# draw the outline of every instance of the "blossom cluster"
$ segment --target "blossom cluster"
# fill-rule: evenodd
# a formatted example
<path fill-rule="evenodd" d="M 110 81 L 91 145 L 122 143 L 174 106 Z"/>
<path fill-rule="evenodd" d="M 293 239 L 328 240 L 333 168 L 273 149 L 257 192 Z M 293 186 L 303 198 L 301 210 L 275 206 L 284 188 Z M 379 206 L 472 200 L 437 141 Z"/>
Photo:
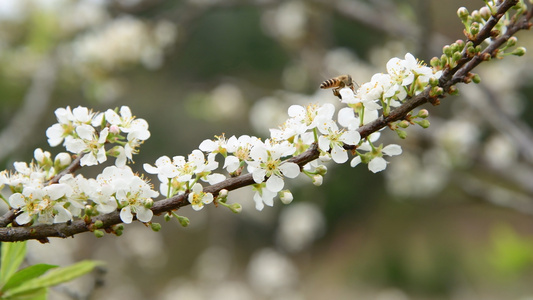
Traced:
<path fill-rule="evenodd" d="M 150 208 L 153 203 L 153 198 L 159 195 L 147 182 L 135 174 L 126 164 L 138 150 L 138 146 L 149 138 L 148 123 L 144 120 L 133 117 L 129 108 L 123 105 L 118 112 L 111 110 L 101 113 L 95 113 L 84 107 L 70 108 L 60 108 L 55 111 L 58 122 L 47 129 L 46 133 L 50 146 L 57 146 L 62 144 L 68 151 L 81 157 L 79 164 L 83 166 L 91 166 L 105 162 L 108 156 L 116 156 L 115 166 L 106 167 L 96 178 L 85 178 L 81 175 L 74 176 L 70 173 L 59 177 L 58 174 L 72 163 L 71 155 L 65 152 L 59 153 L 53 160 L 50 152 L 39 149 L 34 150 L 34 159 L 31 163 L 19 162 L 14 163 L 15 172 L 0 171 L 0 188 L 8 185 L 13 193 L 6 201 L 10 207 L 17 210 L 16 222 L 20 225 L 31 223 L 50 224 L 70 221 L 77 217 L 89 216 L 108 213 L 120 209 L 121 220 L 126 223 L 131 223 L 134 213 L 140 221 L 147 222 L 151 220 L 153 214 Z M 57 175 L 58 180 L 54 180 Z"/>
<path fill-rule="evenodd" d="M 349 129 L 355 129 L 376 120 L 379 116 L 379 109 L 386 117 L 392 108 L 400 106 L 405 99 L 421 93 L 430 85 L 436 84 L 443 71 L 436 71 L 420 62 L 411 54 L 407 53 L 404 60 L 396 57 L 389 60 L 386 65 L 387 73 L 379 73 L 372 76 L 371 81 L 361 85 L 356 92 L 349 88 L 340 89 L 341 101 L 349 106 L 341 109 L 340 108 L 338 122 Z M 368 164 L 369 170 L 375 173 L 384 170 L 387 162 L 382 158 L 383 154 L 390 156 L 401 154 L 401 148 L 397 145 L 389 145 L 384 148 L 373 146 L 380 136 L 380 132 L 374 132 L 357 149 L 357 155 L 350 163 L 353 168 L 362 162 Z M 421 119 L 428 116 L 420 114 Z M 420 123 L 421 126 L 426 127 L 425 123 Z M 398 130 L 400 137 L 402 132 Z M 367 151 L 363 155 L 362 151 Z"/>
<path fill-rule="evenodd" d="M 81 175 L 74 176 L 70 174 L 62 176 L 56 184 L 43 186 L 43 182 L 25 185 L 19 192 L 13 193 L 8 199 L 10 207 L 20 210 L 15 220 L 20 226 L 32 222 L 42 224 L 64 223 L 72 220 L 76 217 L 96 215 L 100 213 L 104 214 L 112 212 L 120 208 L 120 218 L 125 223 L 132 223 L 134 212 L 138 220 L 149 223 L 153 215 L 150 209 L 153 203 L 152 199 L 160 194 L 152 190 L 150 185 L 141 178 L 133 173 L 128 166 L 121 167 L 111 166 L 106 168 L 95 178 L 85 178 Z M 10 176 L 4 176 L 4 183 L 9 185 L 15 183 Z M 33 165 L 33 174 L 40 174 L 39 165 Z M 21 175 L 20 173 L 12 177 L 16 177 Z"/>
<path fill-rule="evenodd" d="M 388 74 L 375 74 L 370 82 L 362 84 L 356 92 L 349 88 L 340 89 L 341 102 L 348 105 L 335 113 L 335 104 L 311 104 L 307 106 L 293 105 L 288 109 L 289 118 L 278 128 L 270 130 L 270 137 L 264 140 L 248 135 L 226 137 L 222 135 L 212 140 L 205 140 L 189 156 L 160 157 L 153 165 L 144 163 L 144 170 L 148 173 L 157 175 L 160 182 L 159 192 L 168 198 L 177 195 L 185 195 L 195 211 L 215 201 L 226 206 L 227 191 L 222 191 L 216 196 L 204 189 L 205 183 L 212 185 L 247 172 L 253 179 L 255 209 L 262 210 L 265 205 L 272 206 L 277 195 L 283 203 L 290 203 L 294 197 L 285 186 L 285 178 L 296 178 L 301 173 L 307 175 L 315 185 L 321 185 L 327 168 L 324 164 L 330 161 L 340 164 L 347 162 L 353 156 L 350 165 L 354 167 L 361 163 L 368 164 L 369 170 L 375 173 L 384 170 L 388 162 L 382 156 L 400 155 L 402 151 L 399 145 L 376 145 L 381 133 L 377 132 L 363 139 L 358 131 L 359 127 L 378 118 L 380 112 L 387 115 L 391 107 L 399 106 L 406 97 L 419 93 L 441 74 L 418 62 L 410 53 L 404 59 L 394 58 L 387 63 Z M 43 223 L 47 224 L 66 222 L 78 217 L 88 217 L 120 210 L 121 221 L 131 223 L 134 217 L 143 222 L 151 222 L 153 199 L 158 195 L 144 179 L 135 174 L 126 164 L 131 161 L 138 148 L 150 135 L 147 121 L 133 117 L 129 108 L 123 105 L 118 111 L 108 110 L 103 113 L 95 113 L 84 107 L 58 109 L 55 113 L 58 121 L 46 131 L 50 146 L 63 145 L 70 152 L 79 156 L 81 166 L 91 166 L 105 162 L 110 155 L 116 157 L 115 166 L 106 167 L 95 179 L 70 174 L 54 177 L 72 162 L 68 153 L 59 153 L 53 161 L 50 153 L 37 149 L 33 163 L 15 163 L 15 173 L 0 172 L 0 186 L 9 185 L 13 193 L 6 202 L 16 211 L 18 224 Z M 319 158 L 301 166 L 290 159 L 309 149 L 314 143 L 318 146 Z"/>
<path fill-rule="evenodd" d="M 69 152 L 76 154 L 83 155 L 80 162 L 81 166 L 90 166 L 105 162 L 108 155 L 117 157 L 116 166 L 124 166 L 128 160 L 132 160 L 132 155 L 137 153 L 137 147 L 151 136 L 148 130 L 148 123 L 143 119 L 136 119 L 131 113 L 130 108 L 124 105 L 120 109 L 120 115 L 115 111 L 110 109 L 103 113 L 95 113 L 84 107 L 78 107 L 72 110 L 69 107 L 65 108 L 60 108 L 55 111 L 58 122 L 47 129 L 46 133 L 50 146 L 54 147 L 62 143 Z M 109 143 L 118 144 L 110 150 L 106 150 L 104 146 Z M 101 131 L 96 129 L 101 127 Z"/>
<path fill-rule="evenodd" d="M 362 118 L 349 118 L 350 127 L 357 127 L 370 122 L 378 118 L 378 111 L 380 108 L 385 116 L 389 114 L 392 107 L 396 107 L 401 105 L 402 101 L 409 97 L 419 94 L 431 83 L 435 83 L 438 78 L 442 75 L 442 71 L 435 71 L 431 68 L 421 63 L 412 55 L 412 54 L 407 53 L 404 60 L 396 57 L 389 60 L 386 65 L 387 69 L 387 73 L 378 73 L 372 76 L 371 81 L 361 85 L 355 93 L 350 88 L 345 88 L 340 91 L 342 102 L 347 104 Z"/>
<path fill-rule="evenodd" d="M 375 74 L 370 82 L 361 85 L 355 94 L 350 88 L 341 89 L 342 102 L 348 106 L 341 109 L 335 119 L 335 105 L 328 103 L 322 105 L 312 104 L 307 106 L 293 105 L 288 109 L 289 118 L 278 128 L 270 130 L 270 137 L 264 140 L 246 135 L 227 138 L 223 135 L 213 140 L 205 140 L 186 158 L 182 156 L 169 157 L 164 156 L 155 161 L 155 166 L 144 164 L 145 171 L 157 175 L 161 183 L 160 192 L 168 197 L 187 193 L 193 209 L 199 210 L 214 200 L 214 196 L 203 191 L 203 187 L 200 182 L 217 183 L 227 178 L 225 174 L 213 172 L 218 168 L 217 155 L 223 156 L 223 168 L 228 176 L 239 176 L 245 171 L 251 174 L 255 183 L 253 186 L 256 209 L 262 210 L 265 205 L 272 206 L 274 198 L 278 195 L 284 204 L 292 201 L 292 194 L 285 187 L 285 178 L 295 178 L 301 171 L 312 179 L 314 184 L 320 185 L 327 169 L 324 163 L 331 160 L 340 164 L 347 162 L 349 158 L 349 151 L 346 146 L 356 149 L 350 165 L 354 167 L 362 162 L 368 164 L 369 170 L 375 173 L 384 170 L 387 164 L 382 155 L 398 155 L 402 152 L 400 145 L 374 146 L 380 135 L 379 131 L 362 140 L 357 128 L 378 118 L 380 108 L 385 114 L 393 107 L 399 106 L 406 97 L 420 93 L 434 79 L 438 79 L 441 72 L 435 72 L 430 68 L 418 62 L 410 53 L 404 59 L 394 58 L 387 63 L 388 74 Z M 317 143 L 320 154 L 320 158 L 301 167 L 289 159 L 308 149 L 313 143 Z"/>

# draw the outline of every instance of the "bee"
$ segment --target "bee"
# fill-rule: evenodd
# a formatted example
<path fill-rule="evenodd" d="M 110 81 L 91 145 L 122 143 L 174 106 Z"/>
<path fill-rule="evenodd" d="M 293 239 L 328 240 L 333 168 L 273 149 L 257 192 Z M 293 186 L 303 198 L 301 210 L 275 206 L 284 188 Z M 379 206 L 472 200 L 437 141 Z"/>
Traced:
<path fill-rule="evenodd" d="M 339 98 L 340 100 L 341 98 L 340 94 L 339 92 L 342 88 L 347 87 L 351 89 L 355 92 L 354 82 L 353 81 L 351 76 L 349 75 L 342 75 L 335 77 L 336 78 L 329 79 L 321 83 L 320 88 L 322 89 L 326 89 L 333 88 L 333 94 Z"/>

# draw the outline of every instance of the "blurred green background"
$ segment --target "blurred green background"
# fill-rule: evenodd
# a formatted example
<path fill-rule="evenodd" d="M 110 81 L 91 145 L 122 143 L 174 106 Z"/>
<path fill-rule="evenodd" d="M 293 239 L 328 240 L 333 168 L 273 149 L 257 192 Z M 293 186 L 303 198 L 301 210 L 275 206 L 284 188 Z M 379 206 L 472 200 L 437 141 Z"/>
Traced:
<path fill-rule="evenodd" d="M 107 274 L 95 274 L 54 290 L 51 299 L 368 299 L 391 300 L 416 299 L 533 299 L 533 146 L 531 97 L 533 93 L 531 55 L 486 63 L 477 70 L 484 82 L 476 86 L 459 86 L 460 96 L 444 98 L 440 107 L 427 106 L 432 125 L 429 129 L 409 128 L 407 140 L 401 140 L 390 130 L 383 131 L 382 142 L 402 144 L 404 154 L 390 159 L 386 172 L 371 174 L 365 166 L 330 165 L 322 187 L 315 187 L 303 175 L 290 185 L 295 199 L 288 207 L 280 202 L 259 212 L 254 210 L 251 188 L 231 193 L 229 201 L 242 203 L 244 211 L 237 216 L 222 207 L 209 206 L 197 213 L 188 206 L 177 212 L 190 218 L 191 226 L 183 228 L 174 220 L 167 223 L 159 216 L 164 229 L 158 234 L 139 223 L 126 227 L 123 237 L 108 236 L 98 239 L 88 233 L 43 245 L 32 242 L 28 263 L 40 262 L 66 264 L 87 258 L 107 261 Z M 196 0 L 81 0 L 1 0 L 0 5 L 0 163 L 9 170 L 14 161 L 30 161 L 37 146 L 56 154 L 63 150 L 48 147 L 44 131 L 55 122 L 54 110 L 59 107 L 83 105 L 100 111 L 128 104 L 135 116 L 149 121 L 152 136 L 141 148 L 132 169 L 143 173 L 142 163 L 153 164 L 159 156 L 187 155 L 204 140 L 224 133 L 227 137 L 245 134 L 268 138 L 268 128 L 274 128 L 287 118 L 286 111 L 291 104 L 330 103 L 342 107 L 331 92 L 317 89 L 322 81 L 340 74 L 349 74 L 361 85 L 375 73 L 386 71 L 385 64 L 392 57 L 403 57 L 408 51 L 425 62 L 442 53 L 442 47 L 464 37 L 462 25 L 455 12 L 461 5 L 473 10 L 482 6 L 484 1 L 412 0 L 408 1 L 292 0 Z M 533 45 L 530 31 L 518 34 L 520 46 Z M 88 177 L 99 173 L 98 166 L 81 171 Z"/>

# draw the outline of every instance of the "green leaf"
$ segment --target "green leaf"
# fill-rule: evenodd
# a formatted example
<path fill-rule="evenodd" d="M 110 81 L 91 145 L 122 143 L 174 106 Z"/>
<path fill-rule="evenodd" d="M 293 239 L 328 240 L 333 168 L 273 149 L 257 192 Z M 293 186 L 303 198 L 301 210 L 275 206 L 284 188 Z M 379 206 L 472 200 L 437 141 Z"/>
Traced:
<path fill-rule="evenodd" d="M 3 286 L 9 279 L 18 269 L 20 265 L 24 259 L 26 252 L 26 242 L 4 242 L 1 247 L 0 274 L 0 286 Z"/>
<path fill-rule="evenodd" d="M 4 292 L 8 290 L 18 286 L 25 282 L 38 277 L 42 275 L 47 271 L 58 266 L 45 264 L 36 264 L 23 269 L 13 274 L 10 278 L 2 288 L 1 291 Z"/>
<path fill-rule="evenodd" d="M 48 288 L 40 288 L 42 289 L 32 290 L 25 293 L 18 294 L 17 296 L 13 297 L 0 297 L 1 300 L 47 300 Z"/>
<path fill-rule="evenodd" d="M 102 265 L 102 262 L 94 261 L 84 261 L 68 266 L 54 269 L 40 277 L 29 280 L 12 289 L 5 292 L 4 296 L 8 298 L 18 296 L 35 290 L 52 286 L 62 283 L 70 281 L 91 271 L 97 266 Z"/>

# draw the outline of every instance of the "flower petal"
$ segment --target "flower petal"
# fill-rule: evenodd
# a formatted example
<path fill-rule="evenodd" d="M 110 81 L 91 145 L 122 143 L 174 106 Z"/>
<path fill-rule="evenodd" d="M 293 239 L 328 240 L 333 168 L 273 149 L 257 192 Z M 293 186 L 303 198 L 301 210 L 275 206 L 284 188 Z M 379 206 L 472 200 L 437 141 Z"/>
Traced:
<path fill-rule="evenodd" d="M 19 208 L 24 206 L 25 204 L 25 198 L 22 194 L 18 193 L 14 193 L 16 194 L 12 194 L 9 198 L 9 203 L 12 208 Z M 19 223 L 19 224 L 23 225 L 20 223 Z"/>
<path fill-rule="evenodd" d="M 402 147 L 396 144 L 391 144 L 386 146 L 382 149 L 382 151 L 383 153 L 389 156 L 391 156 L 400 155 L 402 152 Z"/>
<path fill-rule="evenodd" d="M 344 142 L 346 144 L 351 145 L 355 145 L 359 143 L 361 137 L 359 132 L 354 130 L 355 131 L 348 131 L 344 132 L 340 138 L 340 141 Z"/>
<path fill-rule="evenodd" d="M 385 170 L 387 165 L 387 161 L 381 157 L 376 157 L 370 161 L 368 165 L 368 169 L 374 173 L 376 173 Z"/>
<path fill-rule="evenodd" d="M 277 193 L 278 192 L 282 190 L 284 185 L 284 182 L 282 178 L 276 175 L 273 175 L 269 177 L 266 182 L 266 187 L 269 191 Z"/>
<path fill-rule="evenodd" d="M 66 141 L 65 146 L 67 150 L 69 152 L 77 154 L 87 149 L 87 147 L 85 143 L 80 139 L 70 139 Z"/>
<path fill-rule="evenodd" d="M 77 127 L 76 128 L 76 132 L 79 136 L 80 138 L 88 140 L 92 140 L 94 137 L 95 130 L 92 126 L 84 124 Z"/>
<path fill-rule="evenodd" d="M 57 212 L 57 213 L 54 217 L 53 223 L 64 223 L 68 221 L 72 220 L 72 214 L 62 206 L 60 205 L 55 205 L 54 208 Z"/>
<path fill-rule="evenodd" d="M 291 105 L 288 110 L 288 115 L 291 117 L 297 117 L 301 119 L 303 119 L 306 111 L 305 108 L 299 105 Z"/>
<path fill-rule="evenodd" d="M 208 204 L 212 203 L 212 202 L 214 198 L 212 194 L 210 193 L 205 193 L 203 197 L 202 196 L 202 201 L 204 204 Z"/>
<path fill-rule="evenodd" d="M 262 183 L 264 181 L 266 173 L 266 170 L 262 169 L 255 169 L 252 174 L 253 178 L 256 183 Z"/>
<path fill-rule="evenodd" d="M 353 167 L 354 167 L 361 163 L 361 157 L 359 156 L 355 156 L 357 157 L 354 157 L 350 163 L 350 166 Z"/>
<path fill-rule="evenodd" d="M 294 178 L 298 176 L 300 172 L 300 167 L 296 163 L 288 162 L 284 162 L 286 163 L 282 163 L 279 167 L 280 171 L 282 172 L 284 176 L 290 178 Z"/>
<path fill-rule="evenodd" d="M 137 206 L 137 211 L 136 216 L 139 221 L 144 222 L 148 222 L 152 220 L 153 214 L 152 210 L 149 209 L 143 206 Z"/>
<path fill-rule="evenodd" d="M 263 200 L 259 192 L 256 192 L 253 197 L 253 199 L 255 202 L 256 206 L 255 206 L 258 211 L 263 211 L 261 210 L 265 207 L 264 206 Z"/>
<path fill-rule="evenodd" d="M 335 144 L 331 152 L 331 156 L 333 160 L 337 163 L 341 164 L 347 161 L 348 159 L 348 155 L 346 150 L 341 147 Z"/>
<path fill-rule="evenodd" d="M 131 223 L 133 219 L 133 217 L 130 206 L 126 206 L 120 210 L 120 217 L 123 222 L 127 224 Z"/>
<path fill-rule="evenodd" d="M 262 144 L 258 143 L 253 146 L 253 147 L 250 151 L 250 156 L 253 160 L 263 162 L 267 161 L 268 157 L 268 154 L 266 149 Z"/>
<path fill-rule="evenodd" d="M 320 136 L 318 139 L 318 145 L 320 149 L 321 150 L 325 152 L 329 151 L 330 147 L 330 141 L 327 137 L 323 136 Z"/>
<path fill-rule="evenodd" d="M 28 223 L 30 222 L 32 218 L 29 214 L 28 212 L 24 212 L 18 216 L 17 217 L 15 220 L 19 225 L 23 225 Z"/>

